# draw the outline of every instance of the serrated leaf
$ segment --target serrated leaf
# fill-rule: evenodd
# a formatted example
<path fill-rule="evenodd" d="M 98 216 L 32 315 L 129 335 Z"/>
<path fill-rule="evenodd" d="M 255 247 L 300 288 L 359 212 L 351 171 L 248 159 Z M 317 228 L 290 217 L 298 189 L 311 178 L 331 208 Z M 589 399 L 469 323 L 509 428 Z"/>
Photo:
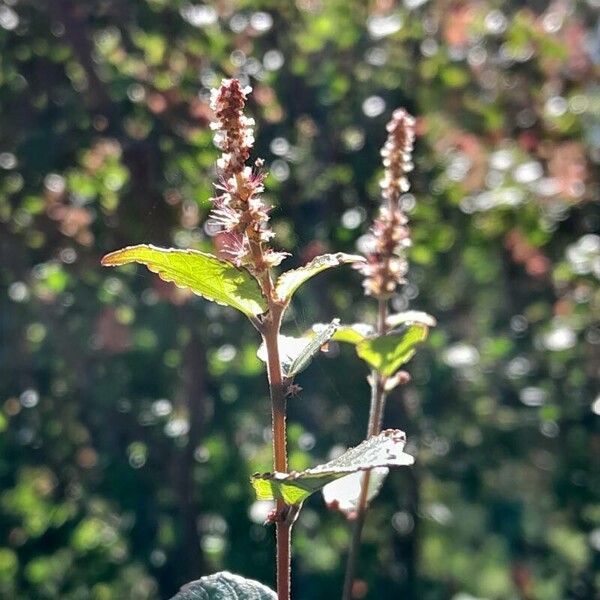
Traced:
<path fill-rule="evenodd" d="M 337 253 L 335 254 L 326 254 L 318 256 L 302 267 L 285 272 L 279 277 L 276 283 L 276 292 L 280 300 L 289 301 L 295 292 L 302 284 L 315 275 L 327 269 L 344 264 L 359 262 L 364 262 L 364 258 L 357 255 L 351 255 L 343 253 Z"/>
<path fill-rule="evenodd" d="M 275 592 L 257 581 L 247 579 L 229 572 L 223 571 L 186 584 L 180 590 L 171 600 L 276 600 L 277 596 Z"/>
<path fill-rule="evenodd" d="M 329 324 L 325 324 L 319 329 L 318 333 L 312 333 L 303 337 L 279 336 L 279 351 L 282 371 L 285 376 L 289 378 L 294 376 L 306 368 L 314 357 L 325 344 L 329 341 L 339 325 L 339 319 L 335 319 Z M 267 352 L 263 341 L 257 352 L 257 357 L 264 362 L 267 363 Z"/>
<path fill-rule="evenodd" d="M 335 319 L 329 324 L 316 333 L 313 337 L 309 338 L 309 342 L 302 351 L 298 354 L 289 367 L 285 375 L 288 377 L 292 377 L 306 368 L 311 363 L 312 359 L 333 336 L 339 326 L 339 319 Z"/>
<path fill-rule="evenodd" d="M 142 264 L 164 280 L 189 289 L 196 294 L 215 302 L 233 307 L 250 317 L 255 317 L 267 311 L 267 304 L 257 281 L 247 272 L 210 254 L 190 249 L 159 248 L 151 245 L 138 245 L 124 248 L 106 255 L 102 260 L 103 266 L 118 266 L 134 262 Z"/>
<path fill-rule="evenodd" d="M 343 477 L 324 486 L 322 490 L 323 497 L 325 502 L 330 509 L 339 511 L 350 517 L 356 513 L 358 506 L 365 474 L 362 472 L 357 472 Z M 367 496 L 367 505 L 377 496 L 389 472 L 388 467 L 379 467 L 371 470 L 370 472 Z"/>
<path fill-rule="evenodd" d="M 397 430 L 385 430 L 377 436 L 373 436 L 355 447 L 348 450 L 337 458 L 316 467 L 305 470 L 301 472 L 255 474 L 251 480 L 258 500 L 282 499 L 286 504 L 299 504 L 313 493 L 321 489 L 327 484 L 350 474 L 378 467 L 404 466 L 413 464 L 415 458 L 403 452 L 406 440 L 404 432 Z"/>
<path fill-rule="evenodd" d="M 339 325 L 331 339 L 334 341 L 349 343 L 355 345 L 362 341 L 366 338 L 375 335 L 375 330 L 372 326 L 365 323 L 357 323 L 349 325 Z M 313 330 L 317 330 L 326 325 L 320 324 L 313 325 Z"/>
<path fill-rule="evenodd" d="M 404 324 L 420 323 L 429 327 L 434 327 L 437 325 L 437 321 L 433 316 L 421 311 L 414 311 L 406 311 L 390 315 L 386 320 L 387 326 L 392 329 L 394 329 Z"/>
<path fill-rule="evenodd" d="M 385 335 L 366 339 L 359 343 L 356 347 L 357 354 L 383 376 L 387 377 L 391 376 L 414 355 L 416 345 L 426 339 L 428 332 L 428 327 L 421 323 L 414 323 L 409 325 L 405 325 L 398 330 Z"/>
<path fill-rule="evenodd" d="M 365 323 L 355 323 L 348 325 L 341 324 L 331 339 L 335 341 L 348 343 L 356 345 L 364 340 L 376 336 L 376 331 L 373 326 Z M 434 317 L 425 312 L 417 311 L 407 311 L 391 315 L 387 319 L 387 327 L 391 329 L 395 329 L 402 325 L 417 323 L 430 327 L 434 327 L 437 323 Z M 314 329 L 325 325 L 319 324 L 312 327 Z"/>

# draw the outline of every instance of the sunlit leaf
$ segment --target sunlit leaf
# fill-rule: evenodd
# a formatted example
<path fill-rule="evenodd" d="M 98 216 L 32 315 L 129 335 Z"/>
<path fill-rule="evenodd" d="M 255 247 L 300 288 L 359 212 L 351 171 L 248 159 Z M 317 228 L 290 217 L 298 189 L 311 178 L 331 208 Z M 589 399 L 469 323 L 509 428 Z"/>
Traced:
<path fill-rule="evenodd" d="M 415 353 L 415 346 L 426 339 L 428 332 L 428 327 L 420 323 L 414 323 L 409 325 L 405 325 L 399 329 L 386 335 L 366 339 L 359 343 L 356 348 L 358 355 L 382 375 L 388 377 L 394 374 L 398 368 L 407 362 Z"/>
<path fill-rule="evenodd" d="M 292 377 L 306 368 L 314 357 L 325 344 L 331 339 L 339 325 L 339 319 L 335 319 L 329 324 L 323 324 L 318 327 L 318 332 L 300 337 L 296 337 L 281 335 L 279 337 L 279 350 L 282 372 L 287 377 Z M 260 346 L 257 352 L 258 358 L 266 363 L 267 361 L 267 353 L 264 341 Z"/>
<path fill-rule="evenodd" d="M 312 359 L 321 349 L 334 335 L 339 325 L 339 319 L 334 319 L 331 323 L 321 329 L 313 337 L 309 338 L 309 342 L 293 361 L 285 374 L 289 377 L 292 377 L 306 368 L 310 363 Z"/>
<path fill-rule="evenodd" d="M 356 472 L 336 480 L 326 485 L 322 490 L 324 500 L 328 507 L 333 510 L 338 510 L 349 517 L 356 513 L 361 493 L 362 485 L 365 476 L 365 472 Z M 385 480 L 389 471 L 388 467 L 378 467 L 370 471 L 367 498 L 367 504 L 371 502 L 378 494 Z"/>
<path fill-rule="evenodd" d="M 376 336 L 376 331 L 373 326 L 365 323 L 356 323 L 348 325 L 340 325 L 335 332 L 331 339 L 334 341 L 350 343 L 356 345 L 368 338 Z M 387 327 L 391 329 L 397 329 L 400 325 L 415 324 L 421 324 L 429 327 L 433 327 L 437 324 L 435 318 L 425 312 L 417 311 L 407 311 L 391 315 L 386 319 Z M 313 326 L 313 330 L 318 330 L 326 325 L 321 324 Z"/>
<path fill-rule="evenodd" d="M 366 440 L 359 445 L 348 450 L 338 457 L 324 464 L 300 472 L 255 474 L 251 480 L 258 500 L 281 499 L 288 504 L 298 504 L 302 502 L 313 493 L 321 489 L 329 483 L 350 474 L 378 467 L 404 466 L 413 464 L 415 458 L 403 452 L 406 440 L 404 432 L 397 430 L 386 430 L 381 433 Z"/>
<path fill-rule="evenodd" d="M 283 374 L 287 373 L 291 365 L 294 361 L 306 348 L 310 343 L 310 336 L 297 337 L 284 335 L 279 335 L 278 341 L 279 355 L 282 370 Z M 263 341 L 259 347 L 256 354 L 259 359 L 267 364 L 267 350 Z"/>
<path fill-rule="evenodd" d="M 375 328 L 365 323 L 356 323 L 349 325 L 339 325 L 331 338 L 333 341 L 350 343 L 355 345 L 362 341 L 366 338 L 375 335 Z M 316 324 L 312 327 L 313 331 L 319 331 L 328 325 L 325 324 Z"/>
<path fill-rule="evenodd" d="M 433 316 L 421 311 L 411 311 L 413 310 L 394 314 L 388 316 L 386 320 L 387 327 L 394 329 L 402 325 L 416 323 L 425 325 L 429 327 L 434 327 L 437 325 L 437 321 Z"/>
<path fill-rule="evenodd" d="M 223 571 L 186 584 L 181 589 L 171 600 L 274 600 L 278 597 L 271 589 L 256 581 Z"/>
<path fill-rule="evenodd" d="M 174 283 L 180 287 L 188 288 L 193 292 L 209 300 L 236 308 L 250 317 L 259 315 L 267 310 L 267 305 L 257 282 L 249 273 L 217 258 L 213 255 L 190 249 L 167 249 L 155 247 L 151 245 L 139 245 L 124 248 L 106 255 L 102 260 L 103 266 L 118 266 L 134 262 L 144 264 L 151 271 L 158 274 L 163 280 Z"/>
<path fill-rule="evenodd" d="M 278 279 L 276 283 L 276 292 L 281 300 L 289 301 L 295 292 L 302 284 L 315 275 L 327 269 L 344 264 L 363 262 L 365 259 L 361 256 L 342 253 L 326 254 L 318 256 L 304 266 L 297 269 L 290 270 L 282 274 Z"/>

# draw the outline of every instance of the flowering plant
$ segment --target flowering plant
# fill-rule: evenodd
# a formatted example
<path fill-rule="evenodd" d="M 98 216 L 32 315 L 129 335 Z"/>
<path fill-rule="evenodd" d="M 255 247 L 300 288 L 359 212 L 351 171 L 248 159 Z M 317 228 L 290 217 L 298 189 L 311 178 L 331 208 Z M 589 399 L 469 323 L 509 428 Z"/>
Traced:
<path fill-rule="evenodd" d="M 261 199 L 265 177 L 263 161 L 259 159 L 251 166 L 247 165 L 254 142 L 253 120 L 245 116 L 244 111 L 249 88 L 243 88 L 237 79 L 224 80 L 219 89 L 213 91 L 211 104 L 214 114 L 215 145 L 222 151 L 217 163 L 218 179 L 211 218 L 221 237 L 220 251 L 215 255 L 193 249 L 159 248 L 149 245 L 132 246 L 107 254 L 101 262 L 106 266 L 117 266 L 135 262 L 143 264 L 165 280 L 187 288 L 209 300 L 230 306 L 245 314 L 263 339 L 259 355 L 266 362 L 272 410 L 273 472 L 254 475 L 252 483 L 258 499 L 275 501 L 276 505 L 267 522 L 275 523 L 277 543 L 277 595 L 261 584 L 225 572 L 203 578 L 188 585 L 176 596 L 177 600 L 197 598 L 276 598 L 286 600 L 290 597 L 291 529 L 305 499 L 330 484 L 365 472 L 358 513 L 364 515 L 370 470 L 413 464 L 413 458 L 403 451 L 406 440 L 404 433 L 398 430 L 381 431 L 381 416 L 386 392 L 407 378 L 398 368 L 414 354 L 414 346 L 425 338 L 431 317 L 402 314 L 388 317 L 386 303 L 398 284 L 403 282 L 407 269 L 404 251 L 409 239 L 406 219 L 400 207 L 400 195 L 407 185 L 405 175 L 409 171 L 413 139 L 412 120 L 404 111 L 397 111 L 389 127 L 389 138 L 383 151 L 385 175 L 382 185 L 386 202 L 373 228 L 374 248 L 367 258 L 341 253 L 320 255 L 302 267 L 287 271 L 276 277 L 272 271 L 288 256 L 270 245 L 275 235 L 269 225 L 270 208 Z M 288 397 L 299 393 L 294 378 L 331 339 L 353 340 L 358 353 L 372 368 L 371 382 L 374 392 L 371 422 L 366 440 L 329 462 L 298 472 L 288 472 L 286 414 Z M 283 337 L 280 332 L 283 316 L 296 290 L 317 273 L 344 264 L 355 264 L 365 277 L 365 291 L 380 301 L 380 322 L 377 329 L 341 326 L 337 318 L 324 326 L 316 326 L 302 338 Z M 358 528 L 350 555 L 355 555 L 360 532 Z"/>

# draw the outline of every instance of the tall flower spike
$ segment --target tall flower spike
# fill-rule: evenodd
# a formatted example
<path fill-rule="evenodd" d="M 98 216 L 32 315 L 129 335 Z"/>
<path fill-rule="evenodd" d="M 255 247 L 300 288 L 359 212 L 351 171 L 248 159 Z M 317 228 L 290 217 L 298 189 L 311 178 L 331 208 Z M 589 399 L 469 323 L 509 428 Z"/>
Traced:
<path fill-rule="evenodd" d="M 215 120 L 210 127 L 215 130 L 214 141 L 222 153 L 217 162 L 219 181 L 217 188 L 221 194 L 213 198 L 212 222 L 220 229 L 222 245 L 219 252 L 222 257 L 257 274 L 269 267 L 278 264 L 288 255 L 263 246 L 275 235 L 268 225 L 270 207 L 264 204 L 260 196 L 264 189 L 263 185 L 265 174 L 262 169 L 263 161 L 258 158 L 253 168 L 247 165 L 254 142 L 253 120 L 243 114 L 250 87 L 243 88 L 237 79 L 223 80 L 219 89 L 213 89 L 211 93 L 211 107 L 215 114 Z"/>
<path fill-rule="evenodd" d="M 238 79 L 222 80 L 220 88 L 211 90 L 211 107 L 215 113 L 216 119 L 211 125 L 212 129 L 216 131 L 214 138 L 215 144 L 223 153 L 217 163 L 221 176 L 226 180 L 242 171 L 249 158 L 251 149 L 254 143 L 254 136 L 253 132 L 254 120 L 245 116 L 243 112 L 245 107 L 247 95 L 251 92 L 251 87 L 247 86 L 243 89 Z"/>
<path fill-rule="evenodd" d="M 398 285 L 405 283 L 405 277 L 408 271 L 408 263 L 405 250 L 410 246 L 410 232 L 408 226 L 408 219 L 401 209 L 400 196 L 410 188 L 406 174 L 412 170 L 412 154 L 415 135 L 414 130 L 414 118 L 403 109 L 396 109 L 387 127 L 388 135 L 386 142 L 381 151 L 384 168 L 384 176 L 380 183 L 384 202 L 371 230 L 371 248 L 366 257 L 368 261 L 357 267 L 364 276 L 363 285 L 366 294 L 385 300 L 394 294 Z"/>

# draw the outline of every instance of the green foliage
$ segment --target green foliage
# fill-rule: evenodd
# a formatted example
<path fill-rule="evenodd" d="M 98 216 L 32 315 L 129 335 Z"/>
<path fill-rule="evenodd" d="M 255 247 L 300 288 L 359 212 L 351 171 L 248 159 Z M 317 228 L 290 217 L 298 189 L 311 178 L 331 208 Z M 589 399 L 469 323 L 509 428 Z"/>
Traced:
<path fill-rule="evenodd" d="M 276 291 L 279 298 L 288 302 L 301 285 L 314 276 L 323 271 L 344 264 L 349 264 L 364 261 L 364 258 L 356 255 L 350 255 L 342 253 L 337 253 L 318 256 L 302 267 L 284 272 L 278 279 L 276 283 Z"/>
<path fill-rule="evenodd" d="M 297 374 L 302 371 L 310 364 L 312 360 L 335 334 L 339 325 L 339 319 L 334 319 L 331 323 L 320 328 L 318 332 L 312 335 L 306 335 L 302 337 L 295 337 L 279 335 L 279 349 L 282 373 L 287 378 L 292 378 Z M 258 350 L 257 355 L 263 362 L 267 363 L 267 354 L 265 345 L 262 343 Z"/>
<path fill-rule="evenodd" d="M 235 308 L 250 317 L 257 316 L 266 311 L 266 302 L 257 282 L 249 273 L 211 255 L 196 250 L 163 249 L 148 245 L 139 245 L 125 248 L 106 255 L 102 260 L 103 266 L 118 266 L 134 262 L 144 264 L 151 271 L 158 274 L 164 280 L 189 289 L 195 293 L 209 300 Z"/>
<path fill-rule="evenodd" d="M 282 499 L 286 504 L 293 505 L 301 504 L 305 499 L 331 482 L 353 473 L 366 471 L 373 468 L 412 465 L 414 461 L 413 457 L 403 452 L 406 439 L 404 433 L 398 430 L 385 430 L 380 434 L 369 438 L 357 446 L 348 450 L 336 458 L 318 466 L 310 468 L 300 472 L 255 474 L 251 480 L 258 500 Z"/>
<path fill-rule="evenodd" d="M 310 338 L 308 343 L 295 357 L 288 368 L 284 370 L 284 374 L 288 377 L 292 377 L 303 370 L 309 365 L 313 358 L 329 341 L 334 335 L 339 325 L 339 319 L 334 319 L 329 325 L 318 332 L 314 336 Z"/>
<path fill-rule="evenodd" d="M 413 357 L 416 351 L 415 346 L 426 339 L 428 332 L 428 327 L 422 324 L 414 323 L 401 327 L 385 335 L 367 338 L 359 342 L 356 346 L 357 355 L 385 377 L 391 377 L 399 368 Z"/>
<path fill-rule="evenodd" d="M 411 310 L 392 314 L 387 317 L 386 324 L 388 328 L 394 329 L 399 327 L 402 325 L 409 325 L 416 324 L 423 325 L 429 328 L 437 326 L 437 322 L 435 318 L 428 314 L 420 311 L 413 311 Z"/>
<path fill-rule="evenodd" d="M 334 341 L 344 342 L 352 344 L 356 346 L 357 345 L 368 337 L 375 335 L 375 328 L 369 324 L 361 323 L 357 323 L 350 325 L 342 325 L 338 328 L 333 337 Z"/>
<path fill-rule="evenodd" d="M 278 598 L 274 592 L 260 583 L 225 571 L 210 575 L 185 585 L 172 600 L 272 600 Z"/>

